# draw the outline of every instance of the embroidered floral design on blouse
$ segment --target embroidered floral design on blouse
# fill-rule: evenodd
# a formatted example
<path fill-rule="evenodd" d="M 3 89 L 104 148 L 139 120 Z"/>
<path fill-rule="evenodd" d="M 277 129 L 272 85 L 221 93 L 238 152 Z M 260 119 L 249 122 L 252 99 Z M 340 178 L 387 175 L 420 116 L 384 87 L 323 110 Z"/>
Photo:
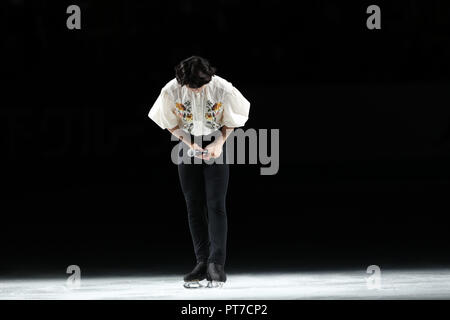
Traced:
<path fill-rule="evenodd" d="M 206 110 L 205 117 L 206 121 L 205 125 L 208 127 L 212 129 L 216 129 L 220 128 L 221 124 L 217 121 L 219 113 L 222 111 L 222 103 L 218 102 L 214 104 L 209 100 L 207 100 L 206 105 Z"/>
<path fill-rule="evenodd" d="M 183 103 L 176 103 L 176 112 L 178 116 L 182 119 L 183 124 L 183 128 L 189 131 L 190 133 L 193 128 L 193 118 L 191 102 L 188 100 Z"/>

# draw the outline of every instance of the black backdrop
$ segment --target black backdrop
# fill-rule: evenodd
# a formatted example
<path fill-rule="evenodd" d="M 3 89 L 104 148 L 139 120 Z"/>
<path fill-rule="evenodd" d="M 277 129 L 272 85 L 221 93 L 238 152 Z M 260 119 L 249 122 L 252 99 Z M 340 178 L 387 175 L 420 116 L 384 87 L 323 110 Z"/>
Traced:
<path fill-rule="evenodd" d="M 3 0 L 0 23 L 7 34 L 2 38 L 4 90 L 1 106 L 2 154 L 2 190 L 1 275 L 63 273 L 69 264 L 78 264 L 86 274 L 128 271 L 145 272 L 187 271 L 194 262 L 185 209 L 175 166 L 170 162 L 171 138 L 146 116 L 163 85 L 174 77 L 173 66 L 182 59 L 195 54 L 208 58 L 217 67 L 219 75 L 232 82 L 252 103 L 247 128 L 280 129 L 280 171 L 274 176 L 259 176 L 260 165 L 233 165 L 228 196 L 229 237 L 228 271 L 260 270 L 362 268 L 374 263 L 384 267 L 444 265 L 449 263 L 448 249 L 449 133 L 450 2 L 442 1 L 378 1 L 382 14 L 382 30 L 366 29 L 366 9 L 373 1 L 346 2 L 324 1 L 281 2 L 277 1 L 40 1 Z M 66 7 L 72 3 L 81 6 L 81 30 L 66 29 Z"/>

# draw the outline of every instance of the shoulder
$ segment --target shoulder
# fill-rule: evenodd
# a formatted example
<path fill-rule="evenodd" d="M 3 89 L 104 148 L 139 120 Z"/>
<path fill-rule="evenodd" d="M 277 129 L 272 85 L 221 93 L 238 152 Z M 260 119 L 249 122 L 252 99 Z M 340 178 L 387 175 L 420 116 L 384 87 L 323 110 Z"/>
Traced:
<path fill-rule="evenodd" d="M 225 93 L 229 93 L 232 91 L 233 87 L 232 83 L 221 77 L 217 75 L 214 75 L 211 80 L 211 86 L 217 90 L 223 91 Z"/>
<path fill-rule="evenodd" d="M 175 92 L 181 88 L 181 87 L 177 81 L 176 78 L 173 78 L 173 79 L 166 83 L 161 90 L 161 93 L 166 93 L 170 95 L 170 96 L 174 96 Z"/>

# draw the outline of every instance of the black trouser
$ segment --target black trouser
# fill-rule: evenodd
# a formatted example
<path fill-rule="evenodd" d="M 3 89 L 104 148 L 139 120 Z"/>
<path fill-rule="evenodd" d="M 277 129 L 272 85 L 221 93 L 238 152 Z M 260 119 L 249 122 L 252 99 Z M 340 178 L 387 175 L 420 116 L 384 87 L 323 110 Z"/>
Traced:
<path fill-rule="evenodd" d="M 226 194 L 228 185 L 229 173 L 229 167 L 224 160 L 222 164 L 216 163 L 206 163 L 205 161 L 196 159 L 202 163 L 194 163 L 188 164 L 183 162 L 178 165 L 178 169 L 181 186 L 187 206 L 188 220 L 197 262 L 203 261 L 208 262 L 212 262 L 224 265 L 226 257 L 227 227 L 226 200 Z M 197 141 L 201 137 L 195 137 L 197 143 L 204 149 L 211 141 Z M 180 155 L 187 150 L 185 146 L 180 145 Z M 225 160 L 226 144 L 224 144 L 222 152 Z M 192 135 L 190 139 L 195 139 Z"/>

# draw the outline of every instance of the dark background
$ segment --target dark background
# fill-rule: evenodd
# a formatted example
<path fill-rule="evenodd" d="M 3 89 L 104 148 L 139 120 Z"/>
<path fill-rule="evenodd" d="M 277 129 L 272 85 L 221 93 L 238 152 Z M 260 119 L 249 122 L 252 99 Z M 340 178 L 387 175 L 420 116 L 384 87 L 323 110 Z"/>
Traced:
<path fill-rule="evenodd" d="M 4 85 L 0 112 L 2 174 L 0 252 L 1 276 L 18 276 L 64 272 L 67 265 L 78 264 L 85 275 L 127 272 L 186 272 L 193 266 L 194 256 L 176 167 L 170 161 L 171 142 L 169 132 L 163 131 L 146 116 L 162 87 L 174 77 L 173 67 L 179 61 L 194 54 L 204 56 L 219 69 L 217 74 L 232 82 L 252 104 L 246 128 L 280 129 L 280 170 L 275 176 L 260 176 L 260 165 L 232 165 L 228 198 L 229 236 L 227 271 L 265 271 L 355 268 L 364 270 L 371 263 L 387 268 L 404 267 L 442 266 L 450 264 L 448 233 L 449 149 L 450 1 L 351 1 L 311 1 L 291 2 L 269 1 L 40 1 L 2 0 L 0 23 L 5 33 L 2 39 Z M 381 6 L 382 30 L 366 29 L 366 8 L 373 3 Z M 81 30 L 66 29 L 66 7 L 72 3 L 81 6 Z"/>

